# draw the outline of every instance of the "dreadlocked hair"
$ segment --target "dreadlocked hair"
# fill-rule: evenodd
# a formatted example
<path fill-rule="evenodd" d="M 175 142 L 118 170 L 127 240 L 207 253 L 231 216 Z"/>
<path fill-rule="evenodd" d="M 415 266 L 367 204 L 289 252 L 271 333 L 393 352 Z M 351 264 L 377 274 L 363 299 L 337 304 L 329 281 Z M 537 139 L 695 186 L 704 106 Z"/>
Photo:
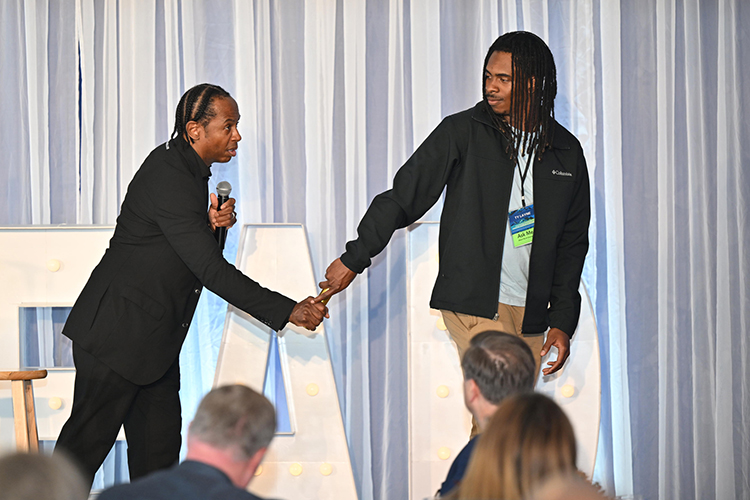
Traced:
<path fill-rule="evenodd" d="M 508 152 L 514 161 L 521 154 L 533 154 L 540 159 L 545 150 L 551 145 L 554 128 L 554 101 L 557 91 L 556 68 L 553 56 L 549 48 L 543 40 L 533 33 L 522 31 L 505 33 L 497 39 L 489 49 L 484 64 L 485 71 L 491 55 L 496 52 L 511 53 L 513 74 L 510 111 L 510 118 L 507 122 L 494 113 L 487 99 L 483 75 L 483 102 L 494 123 L 508 140 Z"/>
<path fill-rule="evenodd" d="M 187 122 L 194 121 L 205 127 L 215 115 L 215 111 L 212 102 L 213 99 L 231 97 L 229 93 L 219 86 L 205 83 L 194 86 L 186 91 L 181 98 L 178 104 L 175 117 L 175 124 L 171 139 L 185 135 Z M 192 144 L 193 140 L 188 135 L 188 139 Z"/>

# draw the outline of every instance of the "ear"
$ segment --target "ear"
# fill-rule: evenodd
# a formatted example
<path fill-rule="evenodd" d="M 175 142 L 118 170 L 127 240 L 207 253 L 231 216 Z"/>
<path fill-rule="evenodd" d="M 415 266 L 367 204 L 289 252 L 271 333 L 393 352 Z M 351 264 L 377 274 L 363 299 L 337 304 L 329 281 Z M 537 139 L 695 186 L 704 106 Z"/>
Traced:
<path fill-rule="evenodd" d="M 464 381 L 464 391 L 465 401 L 468 406 L 468 403 L 476 400 L 480 393 L 478 386 L 473 379 L 469 379 Z"/>
<path fill-rule="evenodd" d="M 202 125 L 195 121 L 189 121 L 185 127 L 188 138 L 191 142 L 199 140 L 203 135 L 205 131 L 204 130 Z"/>
<path fill-rule="evenodd" d="M 231 477 L 233 484 L 240 488 L 246 488 L 252 480 L 258 467 L 260 464 L 266 452 L 267 448 L 260 448 L 253 456 L 246 460 L 234 461 L 236 468 L 234 469 L 235 473 Z"/>
<path fill-rule="evenodd" d="M 266 452 L 268 448 L 260 448 L 247 462 L 246 473 L 247 481 L 246 485 L 251 481 L 254 476 L 257 469 L 261 463 Z"/>

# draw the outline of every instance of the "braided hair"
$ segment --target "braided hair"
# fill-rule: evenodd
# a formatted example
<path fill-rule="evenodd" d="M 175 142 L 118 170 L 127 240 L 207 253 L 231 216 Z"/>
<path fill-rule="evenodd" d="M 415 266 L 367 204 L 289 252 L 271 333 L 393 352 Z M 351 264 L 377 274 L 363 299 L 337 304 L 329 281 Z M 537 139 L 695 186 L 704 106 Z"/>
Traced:
<path fill-rule="evenodd" d="M 215 98 L 222 98 L 231 97 L 229 93 L 217 85 L 203 83 L 193 87 L 183 94 L 178 104 L 175 117 L 175 124 L 171 139 L 185 135 L 192 144 L 193 139 L 186 135 L 186 126 L 188 122 L 194 121 L 200 124 L 205 128 L 215 115 L 215 111 L 212 102 Z"/>
<path fill-rule="evenodd" d="M 540 159 L 544 151 L 551 145 L 554 128 L 554 101 L 557 91 L 556 68 L 553 56 L 549 48 L 543 40 L 533 33 L 520 31 L 503 34 L 491 45 L 485 59 L 483 73 L 485 72 L 490 58 L 494 52 L 511 53 L 513 73 L 510 110 L 511 124 L 505 121 L 493 111 L 487 99 L 483 74 L 483 102 L 494 123 L 509 141 L 508 152 L 513 160 L 517 159 L 520 153 L 532 153 Z M 533 85 L 528 84 L 533 81 Z"/>

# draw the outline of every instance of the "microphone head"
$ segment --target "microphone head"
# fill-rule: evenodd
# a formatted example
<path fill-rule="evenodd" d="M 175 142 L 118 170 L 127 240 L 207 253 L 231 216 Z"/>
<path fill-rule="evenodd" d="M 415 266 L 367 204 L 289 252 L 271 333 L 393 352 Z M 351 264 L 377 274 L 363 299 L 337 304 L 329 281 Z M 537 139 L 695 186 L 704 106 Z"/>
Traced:
<path fill-rule="evenodd" d="M 217 195 L 220 196 L 228 197 L 230 194 L 232 190 L 231 184 L 226 181 L 222 181 L 217 184 L 216 189 Z"/>

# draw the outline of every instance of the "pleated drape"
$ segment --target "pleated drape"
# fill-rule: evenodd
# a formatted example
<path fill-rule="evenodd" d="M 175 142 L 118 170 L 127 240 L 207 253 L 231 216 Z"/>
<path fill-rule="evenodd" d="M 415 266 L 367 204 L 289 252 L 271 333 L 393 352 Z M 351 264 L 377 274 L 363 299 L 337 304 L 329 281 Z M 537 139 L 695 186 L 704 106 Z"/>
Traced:
<path fill-rule="evenodd" d="M 591 246 L 583 274 L 598 320 L 602 363 L 602 419 L 595 479 L 611 493 L 657 498 L 750 498 L 750 372 L 747 343 L 750 248 L 748 209 L 750 147 L 745 126 L 750 115 L 750 94 L 742 84 L 750 80 L 750 6 L 740 0 L 563 1 L 559 0 L 250 0 L 3 0 L 0 6 L 0 107 L 3 111 L 0 224 L 113 224 L 130 179 L 149 151 L 170 137 L 176 103 L 184 90 L 205 80 L 225 87 L 239 102 L 243 138 L 236 160 L 212 168 L 211 188 L 222 179 L 233 183 L 240 223 L 289 222 L 306 224 L 317 279 L 322 280 L 327 264 L 340 255 L 373 196 L 390 187 L 394 173 L 444 116 L 463 110 L 480 99 L 482 64 L 488 46 L 502 31 L 532 30 L 550 43 L 558 66 L 557 118 L 582 141 L 588 162 L 592 188 Z M 362 499 L 408 498 L 405 234 L 402 230 L 345 293 L 332 299 L 327 330 L 357 485 Z M 181 355 L 185 425 L 212 382 L 226 305 L 213 295 L 204 295 Z M 231 230 L 225 256 L 234 260 L 238 235 Z M 439 202 L 423 220 L 437 220 L 443 203 Z"/>

